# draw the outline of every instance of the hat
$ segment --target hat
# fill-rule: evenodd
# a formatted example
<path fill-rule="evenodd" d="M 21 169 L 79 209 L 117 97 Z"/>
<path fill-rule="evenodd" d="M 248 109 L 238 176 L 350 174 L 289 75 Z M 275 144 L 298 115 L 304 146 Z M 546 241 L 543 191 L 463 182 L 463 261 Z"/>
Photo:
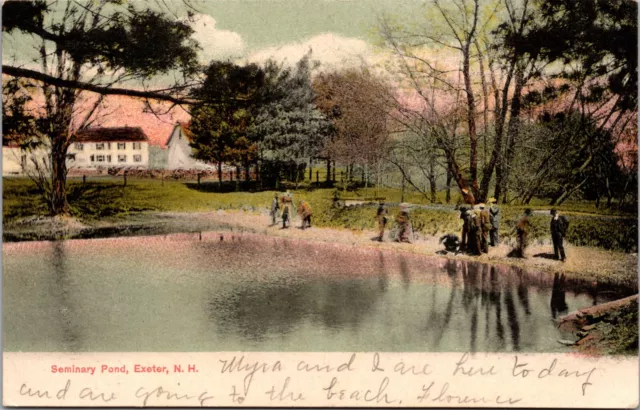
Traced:
<path fill-rule="evenodd" d="M 551 209 L 550 213 L 551 215 L 555 215 L 557 212 L 558 211 L 554 208 L 552 209 Z"/>
<path fill-rule="evenodd" d="M 465 188 L 461 189 L 461 192 L 464 194 L 468 194 L 469 192 L 469 190 Z"/>
<path fill-rule="evenodd" d="M 490 198 L 486 201 L 489 203 L 495 203 L 497 202 L 495 198 L 493 197 Z"/>

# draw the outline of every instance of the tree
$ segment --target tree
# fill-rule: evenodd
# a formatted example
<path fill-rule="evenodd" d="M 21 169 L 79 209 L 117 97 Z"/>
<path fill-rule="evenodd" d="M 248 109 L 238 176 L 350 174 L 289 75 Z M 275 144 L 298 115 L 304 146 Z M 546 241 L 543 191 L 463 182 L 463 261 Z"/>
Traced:
<path fill-rule="evenodd" d="M 179 69 L 183 80 L 196 73 L 197 67 L 196 53 L 197 45 L 190 37 L 193 31 L 186 22 L 169 20 L 163 13 L 114 0 L 53 2 L 38 1 L 6 1 L 3 5 L 3 32 L 12 35 L 19 32 L 34 36 L 41 42 L 38 51 L 39 71 L 3 64 L 3 73 L 25 80 L 28 85 L 40 87 L 44 110 L 39 115 L 38 131 L 49 141 L 51 153 L 51 191 L 50 210 L 53 215 L 69 213 L 66 191 L 67 151 L 76 131 L 88 126 L 103 100 L 99 96 L 78 120 L 82 92 L 87 89 L 102 95 L 114 93 L 130 95 L 162 97 L 166 94 L 114 88 L 114 85 L 128 81 L 144 81 L 156 75 Z"/>
<path fill-rule="evenodd" d="M 297 64 L 295 68 L 284 68 L 272 62 L 268 62 L 265 67 L 266 78 L 263 99 L 267 102 L 258 108 L 255 120 L 252 126 L 252 139 L 259 141 L 262 163 L 269 162 L 276 166 L 274 172 L 279 173 L 277 164 L 292 163 L 297 167 L 302 161 L 310 161 L 321 156 L 329 134 L 331 125 L 323 114 L 315 105 L 316 94 L 312 86 L 310 54 L 306 54 Z"/>
<path fill-rule="evenodd" d="M 251 138 L 250 131 L 258 106 L 264 101 L 262 93 L 265 82 L 265 72 L 255 64 L 241 66 L 228 62 L 212 62 L 205 72 L 205 80 L 201 86 L 193 91 L 193 96 L 205 102 L 194 105 L 191 110 L 191 120 L 190 129 L 192 136 L 191 146 L 194 150 L 194 158 L 218 163 L 219 181 L 222 181 L 222 162 L 228 162 L 245 167 L 245 177 L 249 180 L 249 164 L 257 160 L 258 142 Z M 211 97 L 216 98 L 219 102 L 214 103 L 208 102 Z"/>
<path fill-rule="evenodd" d="M 360 70 L 352 69 L 318 74 L 314 81 L 314 88 L 317 94 L 316 104 L 331 122 L 334 130 L 333 138 L 326 143 L 325 152 L 328 157 L 345 165 L 352 169 L 353 165 L 358 164 L 362 166 L 365 185 L 368 178 L 368 170 L 374 170 L 379 184 L 379 167 L 383 159 L 387 158 L 391 146 L 389 128 L 391 116 L 393 92 L 388 84 L 367 69 Z"/>
<path fill-rule="evenodd" d="M 385 46 L 390 49 L 397 59 L 399 73 L 402 79 L 402 86 L 412 88 L 416 97 L 421 99 L 432 123 L 442 124 L 450 121 L 443 118 L 443 112 L 464 113 L 455 129 L 465 126 L 468 167 L 464 170 L 454 152 L 457 145 L 444 136 L 460 136 L 459 132 L 451 132 L 440 129 L 436 140 L 446 155 L 450 173 L 455 180 L 466 202 L 474 203 L 481 195 L 478 180 L 478 168 L 477 91 L 474 79 L 474 67 L 477 63 L 476 50 L 480 35 L 495 13 L 495 7 L 483 7 L 480 0 L 463 0 L 447 2 L 432 0 L 429 4 L 436 14 L 429 25 L 412 26 L 395 24 L 387 16 L 381 21 L 380 30 Z M 437 66 L 437 57 L 427 54 L 434 51 L 450 57 L 452 52 L 458 64 L 458 68 Z M 448 105 L 452 101 L 461 106 L 452 109 Z M 425 90 L 438 88 L 438 93 L 429 93 Z M 447 100 L 443 107 L 442 100 Z"/>

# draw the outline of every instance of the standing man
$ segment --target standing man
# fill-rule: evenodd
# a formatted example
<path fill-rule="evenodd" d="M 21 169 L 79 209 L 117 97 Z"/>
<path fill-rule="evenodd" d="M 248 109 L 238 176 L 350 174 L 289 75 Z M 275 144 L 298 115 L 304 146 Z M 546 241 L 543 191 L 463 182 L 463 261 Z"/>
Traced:
<path fill-rule="evenodd" d="M 460 217 L 463 221 L 463 224 L 461 236 L 462 237 L 460 245 L 460 251 L 466 251 L 468 246 L 469 238 L 469 226 L 468 219 L 466 216 L 468 208 L 463 206 L 459 208 L 460 212 Z"/>
<path fill-rule="evenodd" d="M 489 239 L 489 233 L 491 229 L 491 223 L 489 211 L 486 208 L 484 203 L 480 203 L 478 206 L 478 214 L 481 231 L 481 236 L 480 249 L 482 253 L 488 253 Z"/>
<path fill-rule="evenodd" d="M 410 224 L 409 214 L 406 205 L 401 206 L 401 212 L 397 215 L 396 220 L 399 227 L 399 232 L 398 241 L 401 242 L 411 243 L 410 234 L 411 225 Z"/>
<path fill-rule="evenodd" d="M 519 257 L 526 258 L 525 250 L 528 245 L 528 238 L 531 228 L 531 223 L 529 219 L 533 213 L 531 209 L 527 208 L 524 212 L 524 216 L 518 221 L 515 228 L 517 233 L 517 253 Z"/>
<path fill-rule="evenodd" d="M 277 224 L 277 220 L 279 216 L 280 206 L 279 200 L 278 193 L 275 193 L 272 202 L 271 206 L 272 226 Z"/>
<path fill-rule="evenodd" d="M 563 243 L 566 232 L 568 228 L 568 222 L 566 218 L 558 213 L 556 209 L 552 209 L 550 213 L 552 217 L 550 227 L 554 250 L 555 259 L 557 260 L 566 261 L 566 257 L 564 248 Z"/>
<path fill-rule="evenodd" d="M 472 208 L 468 210 L 467 209 L 465 217 L 469 228 L 468 233 L 467 252 L 468 254 L 477 256 L 481 255 L 481 247 L 482 229 L 480 223 L 480 219 L 476 211 Z"/>
<path fill-rule="evenodd" d="M 291 211 L 292 201 L 290 196 L 286 195 L 284 195 L 281 200 L 281 213 L 282 217 L 283 229 L 287 228 L 290 224 Z"/>
<path fill-rule="evenodd" d="M 384 203 L 380 202 L 377 212 L 376 219 L 378 224 L 379 234 L 378 241 L 382 242 L 384 239 L 384 233 L 388 220 L 387 215 L 387 211 L 384 207 Z"/>
<path fill-rule="evenodd" d="M 496 204 L 496 199 L 491 197 L 488 201 L 489 205 L 490 203 L 489 211 L 491 223 L 490 236 L 490 245 L 495 247 L 499 245 L 499 229 L 501 216 L 499 207 Z"/>

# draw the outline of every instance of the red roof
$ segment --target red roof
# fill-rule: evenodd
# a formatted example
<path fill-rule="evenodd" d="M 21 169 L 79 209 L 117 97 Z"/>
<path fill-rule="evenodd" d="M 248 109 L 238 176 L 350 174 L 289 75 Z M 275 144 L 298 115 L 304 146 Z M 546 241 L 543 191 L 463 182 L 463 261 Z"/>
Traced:
<path fill-rule="evenodd" d="M 129 141 L 148 141 L 148 138 L 144 132 L 140 127 L 103 127 L 101 128 L 90 128 L 77 132 L 75 141 L 80 142 L 106 142 Z"/>

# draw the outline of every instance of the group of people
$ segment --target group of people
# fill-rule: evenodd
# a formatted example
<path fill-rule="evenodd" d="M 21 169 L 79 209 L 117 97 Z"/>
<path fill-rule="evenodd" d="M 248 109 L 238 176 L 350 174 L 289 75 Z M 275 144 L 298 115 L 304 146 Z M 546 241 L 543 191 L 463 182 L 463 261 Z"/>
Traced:
<path fill-rule="evenodd" d="M 412 243 L 413 231 L 409 215 L 408 209 L 406 205 L 401 205 L 400 211 L 395 220 L 398 227 L 398 234 L 396 240 L 399 242 Z M 388 214 L 387 210 L 384 205 L 384 203 L 380 203 L 377 211 L 376 218 L 377 221 L 379 234 L 377 240 L 381 242 L 384 240 L 384 233 L 389 220 L 387 216 Z"/>
<path fill-rule="evenodd" d="M 496 201 L 494 198 L 490 198 L 487 202 L 491 205 L 487 208 L 483 202 L 471 208 L 463 207 L 460 208 L 460 217 L 463 221 L 462 238 L 458 249 L 468 252 L 473 255 L 478 255 L 489 252 L 489 246 L 497 246 L 499 243 L 499 231 L 501 216 L 499 208 L 495 205 Z"/>
<path fill-rule="evenodd" d="M 272 201 L 270 214 L 272 218 L 272 226 L 275 226 L 281 219 L 282 223 L 282 229 L 286 229 L 290 227 L 292 219 L 292 212 L 295 208 L 292 194 L 288 190 L 284 195 L 280 196 L 276 192 Z M 298 207 L 297 212 L 301 219 L 302 223 L 300 228 L 304 230 L 311 227 L 311 223 L 312 211 L 310 205 L 305 201 L 301 201 Z"/>
<path fill-rule="evenodd" d="M 462 235 L 461 240 L 456 234 L 448 234 L 441 237 L 440 241 L 448 252 L 464 252 L 476 256 L 489 252 L 489 247 L 499 246 L 500 241 L 499 232 L 501 220 L 501 212 L 494 198 L 489 198 L 487 207 L 483 202 L 471 207 L 460 207 L 460 218 L 463 222 Z M 564 240 L 569 224 L 566 218 L 558 213 L 557 209 L 552 209 L 550 227 L 555 259 L 565 261 L 566 255 L 564 248 Z M 530 218 L 533 214 L 532 209 L 526 209 L 523 216 L 516 222 L 514 230 L 517 240 L 516 248 L 512 251 L 513 256 L 525 258 L 532 227 Z M 406 206 L 402 205 L 399 214 L 394 218 L 399 230 L 395 241 L 411 243 L 413 232 L 408 210 Z M 383 241 L 385 230 L 389 222 L 388 213 L 383 203 L 380 203 L 376 215 L 378 227 L 377 241 Z"/>
<path fill-rule="evenodd" d="M 470 209 L 461 206 L 460 217 L 463 221 L 462 240 L 459 246 L 459 250 L 464 251 L 472 255 L 480 255 L 488 252 L 489 246 L 497 246 L 499 242 L 500 210 L 495 204 L 495 199 L 491 198 L 487 201 L 491 204 L 487 209 L 482 203 Z M 566 261 L 566 254 L 564 248 L 564 240 L 569 225 L 568 220 L 555 209 L 550 210 L 551 217 L 550 228 L 554 251 L 554 256 L 556 260 Z M 526 249 L 529 244 L 529 238 L 532 228 L 530 219 L 534 212 L 530 209 L 525 209 L 524 214 L 517 222 L 512 233 L 516 233 L 516 246 L 511 255 L 518 257 L 526 258 Z M 451 245 L 451 238 L 440 238 L 448 249 L 447 242 Z"/>

